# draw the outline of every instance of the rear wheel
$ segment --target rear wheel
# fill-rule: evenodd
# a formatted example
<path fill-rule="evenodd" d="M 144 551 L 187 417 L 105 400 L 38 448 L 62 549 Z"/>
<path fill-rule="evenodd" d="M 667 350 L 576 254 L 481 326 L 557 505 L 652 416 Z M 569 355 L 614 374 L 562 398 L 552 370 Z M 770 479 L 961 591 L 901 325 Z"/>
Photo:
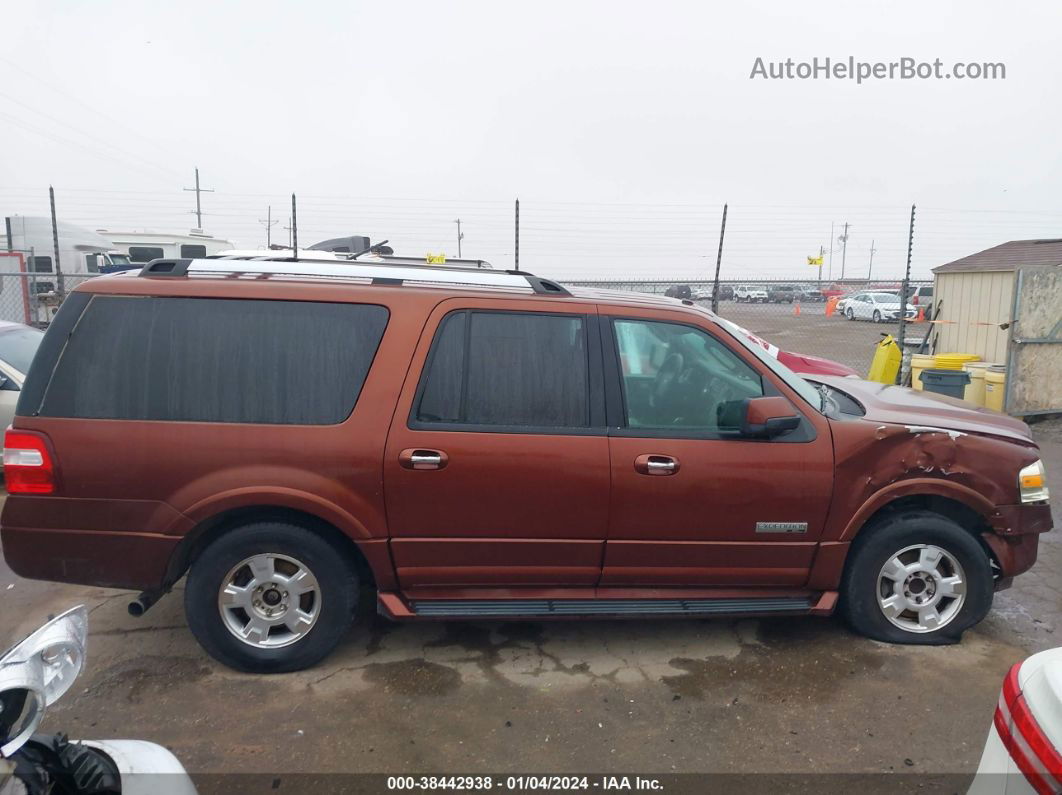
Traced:
<path fill-rule="evenodd" d="M 190 629 L 207 652 L 222 663 L 238 670 L 264 673 L 292 671 L 310 667 L 332 651 L 350 626 L 356 605 L 357 579 L 350 566 L 328 541 L 303 527 L 279 523 L 259 523 L 232 530 L 209 546 L 192 565 L 185 589 L 185 610 Z"/>
<path fill-rule="evenodd" d="M 892 517 L 862 531 L 853 546 L 842 584 L 842 612 L 855 631 L 880 641 L 915 644 L 940 644 L 957 642 L 965 630 L 981 621 L 991 607 L 993 596 L 993 579 L 989 558 L 976 539 L 951 519 L 928 511 L 909 511 Z"/>

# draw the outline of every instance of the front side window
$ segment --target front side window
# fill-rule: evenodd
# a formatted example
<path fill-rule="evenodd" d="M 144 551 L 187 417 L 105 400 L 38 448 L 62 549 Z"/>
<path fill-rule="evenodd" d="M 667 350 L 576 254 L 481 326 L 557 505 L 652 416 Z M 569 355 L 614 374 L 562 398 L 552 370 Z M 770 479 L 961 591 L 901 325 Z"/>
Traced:
<path fill-rule="evenodd" d="M 136 246 L 131 246 L 129 250 L 129 255 L 132 262 L 139 263 L 146 263 L 152 260 L 164 257 L 164 250 L 160 247 Z"/>
<path fill-rule="evenodd" d="M 585 319 L 579 315 L 557 315 L 521 312 L 459 311 L 446 316 L 436 335 L 422 381 L 414 415 L 418 423 L 533 428 L 581 428 L 589 426 L 589 384 Z"/>
<path fill-rule="evenodd" d="M 613 323 L 621 373 L 627 426 L 631 428 L 654 429 L 680 429 L 713 432 L 740 429 L 743 400 L 765 395 L 762 380 L 757 372 L 711 335 L 693 327 L 665 322 L 617 319 Z"/>
<path fill-rule="evenodd" d="M 48 256 L 34 256 L 32 259 L 32 271 L 39 273 L 49 273 L 53 272 L 52 258 Z"/>
<path fill-rule="evenodd" d="M 387 323 L 388 309 L 376 305 L 268 300 L 93 296 L 64 347 L 44 395 L 40 411 L 43 416 L 107 419 L 278 424 L 333 424 L 341 422 L 352 412 Z"/>

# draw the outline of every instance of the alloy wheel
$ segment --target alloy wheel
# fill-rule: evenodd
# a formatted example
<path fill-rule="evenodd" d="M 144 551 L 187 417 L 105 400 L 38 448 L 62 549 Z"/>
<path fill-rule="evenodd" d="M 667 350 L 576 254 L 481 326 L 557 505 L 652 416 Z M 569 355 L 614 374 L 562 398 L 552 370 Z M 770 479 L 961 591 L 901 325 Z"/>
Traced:
<path fill-rule="evenodd" d="M 877 585 L 878 605 L 888 621 L 907 632 L 918 633 L 934 632 L 948 625 L 961 611 L 966 595 L 966 576 L 962 567 L 954 556 L 940 547 L 929 544 L 919 544 L 906 547 L 889 558 L 880 570 Z"/>
<path fill-rule="evenodd" d="M 218 597 L 218 606 L 224 626 L 237 638 L 248 645 L 259 648 L 278 648 L 297 642 L 311 630 L 319 618 L 321 607 L 321 591 L 317 579 L 306 565 L 294 558 L 280 554 L 262 553 L 246 558 L 231 569 L 222 582 Z"/>

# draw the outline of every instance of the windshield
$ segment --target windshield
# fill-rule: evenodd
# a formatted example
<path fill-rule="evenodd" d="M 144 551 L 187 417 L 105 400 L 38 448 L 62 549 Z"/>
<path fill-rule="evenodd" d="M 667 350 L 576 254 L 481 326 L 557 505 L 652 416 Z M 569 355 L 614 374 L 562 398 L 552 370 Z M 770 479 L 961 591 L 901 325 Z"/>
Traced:
<path fill-rule="evenodd" d="M 0 358 L 24 375 L 28 372 L 31 363 L 44 335 L 39 330 L 25 326 L 18 326 L 7 330 L 0 331 Z"/>
<path fill-rule="evenodd" d="M 108 255 L 112 265 L 130 265 L 131 262 L 128 256 L 124 254 L 110 254 Z"/>
<path fill-rule="evenodd" d="M 723 330 L 727 332 L 744 347 L 751 352 L 773 372 L 789 385 L 795 391 L 810 405 L 818 411 L 823 412 L 823 396 L 815 387 L 780 362 L 776 357 L 755 342 L 748 331 L 729 320 L 720 317 L 716 319 Z"/>
<path fill-rule="evenodd" d="M 879 303 L 898 303 L 900 299 L 897 294 L 889 293 L 874 293 L 869 296 Z"/>

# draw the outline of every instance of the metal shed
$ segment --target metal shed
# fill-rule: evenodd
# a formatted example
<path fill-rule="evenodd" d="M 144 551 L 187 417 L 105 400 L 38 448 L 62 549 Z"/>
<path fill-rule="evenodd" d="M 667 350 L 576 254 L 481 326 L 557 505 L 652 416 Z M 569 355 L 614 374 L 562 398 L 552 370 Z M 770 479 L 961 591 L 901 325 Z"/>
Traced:
<path fill-rule="evenodd" d="M 1016 416 L 1062 411 L 1062 324 L 1062 242 L 1062 238 L 1011 241 L 934 268 L 934 301 L 940 308 L 935 318 L 934 347 L 935 352 L 959 352 L 976 354 L 986 361 L 1006 364 L 1008 369 L 1005 411 Z"/>

